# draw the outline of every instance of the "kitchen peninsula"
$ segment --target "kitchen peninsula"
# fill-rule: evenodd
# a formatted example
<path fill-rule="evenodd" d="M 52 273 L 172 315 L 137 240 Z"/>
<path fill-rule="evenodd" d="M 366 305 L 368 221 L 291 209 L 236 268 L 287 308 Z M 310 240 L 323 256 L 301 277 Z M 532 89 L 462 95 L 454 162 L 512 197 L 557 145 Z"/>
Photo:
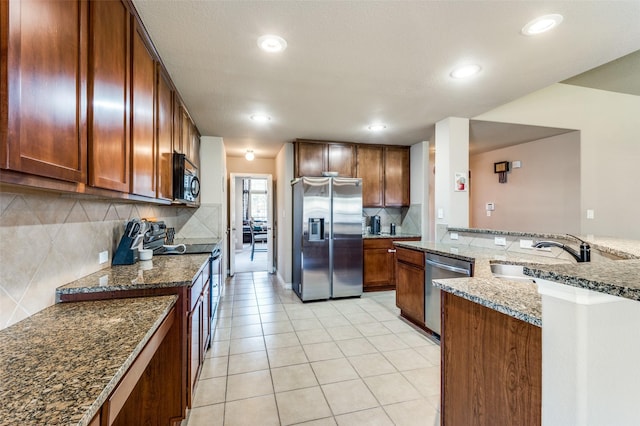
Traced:
<path fill-rule="evenodd" d="M 396 246 L 418 252 L 433 252 L 475 261 L 474 277 L 436 281 L 434 285 L 442 289 L 442 420 L 445 425 L 465 423 L 471 417 L 483 424 L 604 424 L 633 424 L 638 421 L 632 400 L 639 396 L 633 385 L 640 377 L 628 368 L 640 354 L 638 330 L 632 325 L 640 322 L 640 242 L 590 238 L 593 256 L 590 264 L 576 264 L 560 250 L 544 252 L 523 248 L 519 240 L 553 239 L 575 244 L 577 240 L 565 235 L 541 234 L 453 228 L 438 242 L 397 242 Z M 523 264 L 525 273 L 531 276 L 531 282 L 524 278 L 513 281 L 493 276 L 491 264 Z M 493 243 L 496 237 L 501 239 L 499 248 Z"/>

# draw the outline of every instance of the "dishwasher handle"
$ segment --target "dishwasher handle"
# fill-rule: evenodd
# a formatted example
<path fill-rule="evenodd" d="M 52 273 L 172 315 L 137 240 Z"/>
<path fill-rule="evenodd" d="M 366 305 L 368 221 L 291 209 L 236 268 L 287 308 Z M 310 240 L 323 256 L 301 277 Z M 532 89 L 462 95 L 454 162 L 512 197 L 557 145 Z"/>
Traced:
<path fill-rule="evenodd" d="M 452 272 L 468 276 L 471 276 L 471 272 L 469 269 L 461 268 L 441 263 L 437 262 L 434 261 L 430 259 L 426 259 L 425 262 L 428 265 L 432 266 L 436 268 L 443 269 Z"/>

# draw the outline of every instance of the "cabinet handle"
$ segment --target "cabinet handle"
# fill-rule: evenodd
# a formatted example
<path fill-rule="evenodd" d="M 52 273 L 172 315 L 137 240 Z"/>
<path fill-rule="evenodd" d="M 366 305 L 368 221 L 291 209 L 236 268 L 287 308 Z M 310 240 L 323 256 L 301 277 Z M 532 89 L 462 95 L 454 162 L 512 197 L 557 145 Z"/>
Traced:
<path fill-rule="evenodd" d="M 396 249 L 388 249 L 388 252 L 391 253 L 396 253 Z"/>

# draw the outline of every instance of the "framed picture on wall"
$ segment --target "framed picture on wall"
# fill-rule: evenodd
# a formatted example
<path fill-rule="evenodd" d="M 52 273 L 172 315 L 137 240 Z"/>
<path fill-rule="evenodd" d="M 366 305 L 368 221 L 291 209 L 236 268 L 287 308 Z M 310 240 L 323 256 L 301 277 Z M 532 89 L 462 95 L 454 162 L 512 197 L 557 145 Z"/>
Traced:
<path fill-rule="evenodd" d="M 454 175 L 454 191 L 460 192 L 467 191 L 468 186 L 467 179 L 467 174 L 463 172 L 456 172 Z"/>

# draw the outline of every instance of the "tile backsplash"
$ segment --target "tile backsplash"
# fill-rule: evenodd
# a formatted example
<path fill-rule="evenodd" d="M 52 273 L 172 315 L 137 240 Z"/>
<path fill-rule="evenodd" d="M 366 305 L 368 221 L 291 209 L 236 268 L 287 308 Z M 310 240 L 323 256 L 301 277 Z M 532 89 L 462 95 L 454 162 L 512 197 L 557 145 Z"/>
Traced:
<path fill-rule="evenodd" d="M 376 215 L 380 216 L 382 232 L 389 232 L 390 223 L 395 223 L 397 227 L 397 233 L 421 235 L 421 204 L 412 204 L 409 208 L 403 207 L 394 208 L 390 207 L 384 208 L 363 208 L 363 215 L 367 217 L 366 223 L 369 227 L 369 217 Z"/>
<path fill-rule="evenodd" d="M 134 203 L 91 198 L 80 195 L 59 194 L 24 190 L 3 189 L 0 193 L 0 330 L 55 303 L 55 288 L 68 282 L 110 266 L 112 255 L 119 241 L 127 221 L 133 218 L 146 218 L 164 221 L 168 227 L 176 228 L 176 238 L 218 237 L 222 231 L 221 204 L 204 204 L 198 209 L 175 206 L 161 206 L 144 203 Z M 109 251 L 109 262 L 99 265 L 98 258 L 101 251 Z"/>

